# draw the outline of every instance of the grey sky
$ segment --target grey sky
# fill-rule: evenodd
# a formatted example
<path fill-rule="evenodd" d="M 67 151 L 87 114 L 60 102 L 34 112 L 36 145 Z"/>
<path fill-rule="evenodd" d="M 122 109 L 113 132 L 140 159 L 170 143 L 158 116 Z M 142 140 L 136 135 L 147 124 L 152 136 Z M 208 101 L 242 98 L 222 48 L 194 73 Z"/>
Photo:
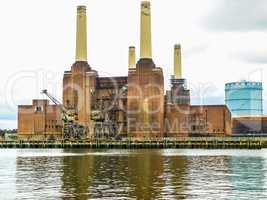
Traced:
<path fill-rule="evenodd" d="M 23 1 L 17 0 L 2 0 L 0 4 L 0 64 L 2 72 L 0 76 L 0 128 L 11 127 L 16 127 L 17 104 L 31 104 L 32 99 L 44 97 L 39 93 L 42 89 L 47 88 L 60 99 L 62 95 L 62 79 L 64 70 L 69 70 L 74 61 L 75 51 L 76 5 L 83 4 L 87 6 L 88 18 L 88 61 L 92 68 L 99 71 L 100 75 L 127 75 L 128 46 L 134 45 L 137 49 L 137 55 L 139 55 L 139 18 L 140 0 L 83 0 L 77 1 L 55 0 L 27 0 Z M 155 63 L 164 69 L 166 89 L 168 88 L 169 78 L 172 72 L 173 52 L 173 44 L 182 43 L 183 59 L 183 75 L 187 80 L 192 92 L 193 104 L 219 104 L 224 103 L 224 83 L 232 81 L 238 81 L 244 79 L 259 81 L 267 75 L 266 67 L 267 57 L 267 11 L 267 1 L 261 0 L 152 0 L 153 56 Z M 264 87 L 267 84 L 263 80 Z M 7 122 L 7 118 L 13 120 Z"/>
<path fill-rule="evenodd" d="M 267 0 L 217 0 L 213 2 L 214 8 L 211 12 L 207 20 L 207 25 L 211 30 L 222 31 L 259 31 L 267 29 Z"/>

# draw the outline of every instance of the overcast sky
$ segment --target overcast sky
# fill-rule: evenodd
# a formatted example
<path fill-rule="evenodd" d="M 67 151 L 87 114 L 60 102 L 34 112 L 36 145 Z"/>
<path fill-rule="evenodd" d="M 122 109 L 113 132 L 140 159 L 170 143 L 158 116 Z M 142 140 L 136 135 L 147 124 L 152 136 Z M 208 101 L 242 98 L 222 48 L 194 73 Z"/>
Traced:
<path fill-rule="evenodd" d="M 114 0 L 110 1 L 104 0 L 73 1 L 59 0 L 1 0 L 0 5 L 0 64 L 1 68 L 0 79 L 0 128 L 16 128 L 17 104 L 31 104 L 32 99 L 43 98 L 39 91 L 47 87 L 57 98 L 61 99 L 62 93 L 62 79 L 64 70 L 69 70 L 75 58 L 76 6 L 82 4 L 87 6 L 88 20 L 88 61 L 92 68 L 98 71 L 100 75 L 107 76 L 127 76 L 128 56 L 128 46 L 135 45 L 139 57 L 139 38 L 140 0 Z M 169 78 L 172 72 L 173 60 L 173 45 L 181 42 L 183 61 L 183 77 L 187 79 L 192 95 L 192 104 L 224 104 L 224 83 L 243 80 L 262 81 L 265 88 L 267 73 L 266 69 L 267 63 L 267 0 L 261 0 L 151 0 L 152 14 L 153 59 L 156 64 L 164 69 L 165 81 L 165 89 L 169 87 Z M 263 93 L 266 99 L 267 93 Z"/>

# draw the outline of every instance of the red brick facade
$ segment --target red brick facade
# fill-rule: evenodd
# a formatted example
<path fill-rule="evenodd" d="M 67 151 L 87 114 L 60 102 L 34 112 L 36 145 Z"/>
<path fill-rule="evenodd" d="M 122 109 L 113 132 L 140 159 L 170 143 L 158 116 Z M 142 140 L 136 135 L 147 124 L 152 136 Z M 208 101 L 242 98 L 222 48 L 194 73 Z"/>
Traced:
<path fill-rule="evenodd" d="M 127 108 L 128 113 L 127 117 L 128 123 L 128 135 L 132 137 L 142 138 L 147 137 L 163 137 L 164 129 L 163 120 L 164 122 L 164 82 L 163 73 L 161 68 L 156 68 L 155 65 L 151 59 L 141 59 L 137 64 L 136 69 L 130 70 L 128 77 L 128 104 Z"/>
<path fill-rule="evenodd" d="M 26 106 L 18 106 L 18 134 L 20 138 L 25 139 L 39 138 L 46 139 L 53 137 L 62 138 L 62 128 L 63 124 L 62 124 L 60 108 L 55 105 L 49 105 L 49 102 L 46 100 L 33 100 L 33 104 Z"/>

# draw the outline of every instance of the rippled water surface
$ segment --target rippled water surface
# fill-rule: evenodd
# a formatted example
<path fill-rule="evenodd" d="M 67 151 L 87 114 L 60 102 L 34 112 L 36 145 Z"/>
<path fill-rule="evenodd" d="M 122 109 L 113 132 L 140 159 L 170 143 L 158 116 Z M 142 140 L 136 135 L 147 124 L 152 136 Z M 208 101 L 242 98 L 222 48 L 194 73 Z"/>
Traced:
<path fill-rule="evenodd" d="M 0 150 L 0 199 L 23 199 L 27 200 L 40 199 L 102 199 L 180 199 L 217 200 L 224 199 L 228 200 L 251 199 L 267 199 L 266 177 L 267 173 L 267 150 L 248 151 L 244 150 L 240 151 L 234 150 L 227 151 L 211 150 L 106 150 L 104 151 L 82 150 L 5 150 Z"/>

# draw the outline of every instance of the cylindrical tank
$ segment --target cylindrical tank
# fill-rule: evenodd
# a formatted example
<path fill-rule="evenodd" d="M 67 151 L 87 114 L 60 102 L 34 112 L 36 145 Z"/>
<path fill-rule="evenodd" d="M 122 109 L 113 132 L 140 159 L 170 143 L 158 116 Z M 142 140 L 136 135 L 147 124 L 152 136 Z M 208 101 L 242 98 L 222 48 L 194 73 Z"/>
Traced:
<path fill-rule="evenodd" d="M 261 82 L 256 82 L 243 81 L 239 82 L 227 83 L 225 86 L 225 98 L 226 104 L 230 110 L 232 114 L 232 116 L 249 116 L 262 115 L 263 113 L 262 92 L 263 91 L 262 84 Z"/>

